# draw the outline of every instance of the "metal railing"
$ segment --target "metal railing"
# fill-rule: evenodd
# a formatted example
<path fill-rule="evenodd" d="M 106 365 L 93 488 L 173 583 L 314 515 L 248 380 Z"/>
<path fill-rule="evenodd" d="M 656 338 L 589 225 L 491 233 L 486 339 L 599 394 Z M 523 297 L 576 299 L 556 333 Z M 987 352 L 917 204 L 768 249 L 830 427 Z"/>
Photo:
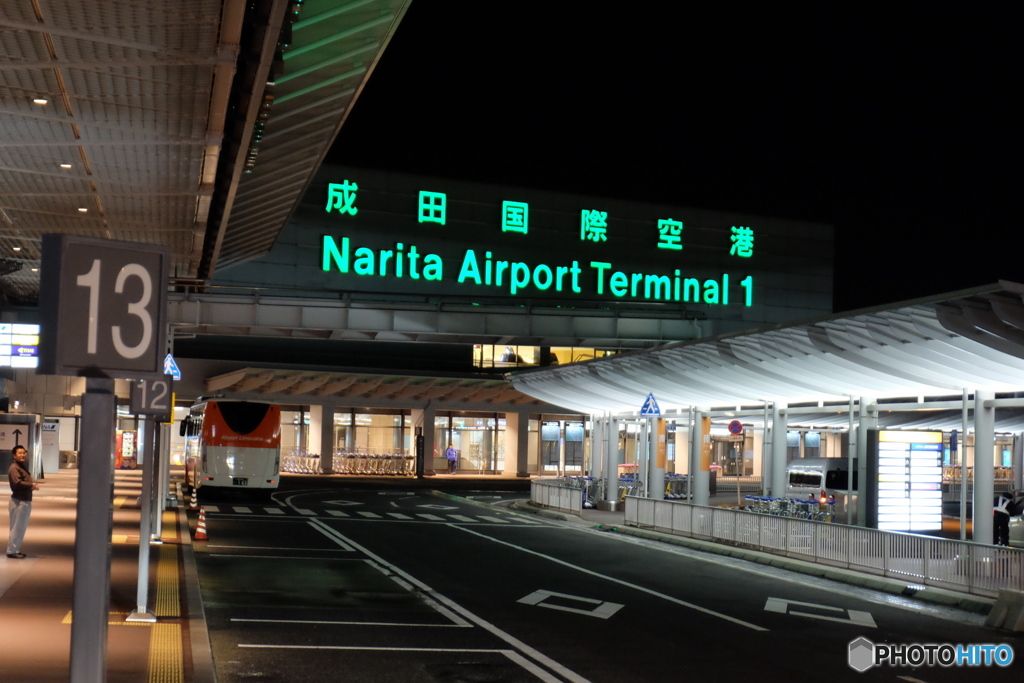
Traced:
<path fill-rule="evenodd" d="M 992 597 L 996 597 L 1000 589 L 1024 590 L 1024 551 L 1005 547 L 805 520 L 713 507 L 696 506 L 681 502 L 631 497 L 626 498 L 624 524 L 702 539 L 725 542 L 832 566 L 902 579 L 911 582 Z"/>
<path fill-rule="evenodd" d="M 582 513 L 585 490 L 582 488 L 566 486 L 561 478 L 556 479 L 535 479 L 531 481 L 531 501 L 538 505 L 568 513 L 578 515 Z"/>

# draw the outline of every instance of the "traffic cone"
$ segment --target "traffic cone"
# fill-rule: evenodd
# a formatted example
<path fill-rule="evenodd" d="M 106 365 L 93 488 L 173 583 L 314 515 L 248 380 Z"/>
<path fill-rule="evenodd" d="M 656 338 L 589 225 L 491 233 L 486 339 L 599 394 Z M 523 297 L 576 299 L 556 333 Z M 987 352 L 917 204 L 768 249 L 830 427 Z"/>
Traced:
<path fill-rule="evenodd" d="M 197 541 L 204 541 L 208 540 L 206 528 L 205 511 L 205 507 L 200 507 L 199 512 L 199 517 L 194 539 Z"/>
<path fill-rule="evenodd" d="M 189 509 L 193 510 L 198 509 L 198 499 L 197 492 L 198 490 L 196 486 L 193 486 L 192 488 L 190 504 L 189 505 Z"/>

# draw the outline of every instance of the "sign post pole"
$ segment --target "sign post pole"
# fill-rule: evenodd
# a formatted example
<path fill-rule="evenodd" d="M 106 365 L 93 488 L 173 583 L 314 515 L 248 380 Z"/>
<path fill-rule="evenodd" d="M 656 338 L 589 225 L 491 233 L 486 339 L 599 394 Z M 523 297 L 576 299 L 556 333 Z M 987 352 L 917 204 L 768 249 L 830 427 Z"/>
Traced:
<path fill-rule="evenodd" d="M 73 580 L 73 591 L 70 664 L 70 683 L 94 683 L 106 680 L 107 633 L 109 617 L 109 594 L 112 520 L 113 470 L 111 447 L 114 440 L 116 401 L 113 379 L 87 377 L 86 392 L 82 398 L 82 433 L 79 469 Z"/>

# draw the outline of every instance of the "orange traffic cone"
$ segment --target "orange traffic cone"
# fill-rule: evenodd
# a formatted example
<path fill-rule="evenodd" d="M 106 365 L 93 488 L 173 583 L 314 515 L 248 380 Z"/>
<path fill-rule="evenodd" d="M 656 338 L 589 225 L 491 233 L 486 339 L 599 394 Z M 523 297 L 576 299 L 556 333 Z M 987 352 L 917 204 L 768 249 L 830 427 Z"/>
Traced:
<path fill-rule="evenodd" d="M 199 541 L 204 541 L 208 540 L 206 527 L 205 512 L 205 507 L 200 507 L 199 517 L 195 534 L 194 540 Z"/>
<path fill-rule="evenodd" d="M 193 486 L 192 488 L 190 504 L 189 505 L 189 509 L 193 510 L 198 509 L 198 502 L 197 491 L 198 491 L 197 487 Z"/>

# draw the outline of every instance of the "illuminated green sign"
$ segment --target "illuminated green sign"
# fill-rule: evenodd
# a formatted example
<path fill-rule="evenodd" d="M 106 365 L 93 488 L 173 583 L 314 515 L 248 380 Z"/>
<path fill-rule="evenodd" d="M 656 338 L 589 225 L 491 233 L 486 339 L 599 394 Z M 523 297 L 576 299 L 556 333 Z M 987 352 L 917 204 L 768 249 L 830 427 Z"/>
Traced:
<path fill-rule="evenodd" d="M 531 235 L 529 203 L 503 200 L 494 224 L 497 235 L 511 233 L 509 246 L 454 248 L 446 241 L 438 242 L 436 230 L 448 222 L 448 194 L 420 189 L 417 206 L 417 222 L 424 231 L 424 240 L 436 246 L 428 248 L 409 241 L 395 241 L 382 248 L 378 239 L 357 235 L 323 234 L 320 248 L 322 272 L 397 280 L 443 283 L 472 295 L 493 293 L 521 297 L 553 292 L 567 298 L 632 299 L 647 301 L 729 305 L 731 296 L 736 305 L 753 306 L 753 275 L 721 273 L 698 277 L 671 263 L 670 253 L 687 254 L 684 221 L 665 217 L 650 221 L 650 257 L 635 253 L 635 220 L 630 234 L 616 234 L 614 218 L 607 211 L 591 208 L 581 209 L 577 246 L 574 253 L 550 249 L 536 249 L 533 253 L 544 254 L 535 260 L 523 257 L 524 251 L 518 240 Z M 326 213 L 356 217 L 358 185 L 350 180 L 328 184 Z M 741 264 L 754 256 L 754 229 L 744 226 L 733 226 L 718 249 Z M 642 267 L 615 265 L 620 257 L 644 260 Z M 552 235 L 551 226 L 541 225 Z"/>

